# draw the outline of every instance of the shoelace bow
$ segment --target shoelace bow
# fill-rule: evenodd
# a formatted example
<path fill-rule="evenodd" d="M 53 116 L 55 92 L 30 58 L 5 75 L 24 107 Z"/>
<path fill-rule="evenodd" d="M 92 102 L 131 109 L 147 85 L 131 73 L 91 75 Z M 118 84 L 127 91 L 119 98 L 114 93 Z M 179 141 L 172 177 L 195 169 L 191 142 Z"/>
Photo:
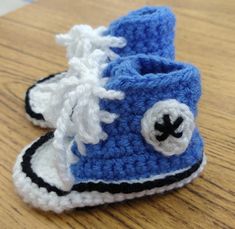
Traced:
<path fill-rule="evenodd" d="M 94 29 L 88 25 L 74 25 L 68 33 L 64 34 L 60 34 L 56 36 L 57 42 L 67 48 L 67 54 L 69 62 L 72 58 L 76 57 L 80 59 L 87 58 L 90 54 L 96 50 L 102 51 L 105 55 L 105 60 L 113 60 L 119 56 L 110 49 L 113 48 L 120 48 L 125 47 L 126 43 L 125 39 L 120 37 L 106 36 L 103 35 L 107 29 L 104 27 L 99 27 Z M 68 95 L 68 91 L 74 90 L 76 84 L 74 84 L 75 78 L 79 78 L 79 74 L 76 68 L 70 67 L 67 72 L 65 77 L 62 77 L 59 82 L 49 83 L 46 85 L 37 85 L 42 93 L 47 93 L 50 104 L 43 113 L 46 120 L 47 120 L 55 126 L 62 107 L 65 99 Z"/>

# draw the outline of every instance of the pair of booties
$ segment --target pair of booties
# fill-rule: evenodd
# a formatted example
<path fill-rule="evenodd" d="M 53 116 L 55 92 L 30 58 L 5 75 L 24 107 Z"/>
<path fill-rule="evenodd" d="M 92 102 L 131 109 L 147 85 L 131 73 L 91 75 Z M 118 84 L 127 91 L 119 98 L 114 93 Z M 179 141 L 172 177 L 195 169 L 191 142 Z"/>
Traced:
<path fill-rule="evenodd" d="M 185 186 L 200 174 L 206 162 L 206 158 L 203 151 L 203 141 L 195 124 L 195 119 L 197 112 L 197 104 L 200 98 L 201 92 L 200 74 L 197 68 L 192 65 L 175 61 L 174 39 L 175 17 L 168 7 L 144 7 L 114 21 L 107 28 L 101 27 L 93 30 L 89 25 L 74 26 L 68 33 L 57 36 L 57 41 L 67 47 L 67 56 L 69 60 L 69 67 L 67 71 L 49 76 L 39 81 L 28 89 L 25 98 L 25 104 L 27 116 L 34 124 L 55 129 L 26 146 L 18 156 L 13 172 L 13 178 L 16 189 L 25 202 L 46 211 L 51 210 L 58 213 L 78 207 L 92 206 L 121 201 L 168 191 Z"/>

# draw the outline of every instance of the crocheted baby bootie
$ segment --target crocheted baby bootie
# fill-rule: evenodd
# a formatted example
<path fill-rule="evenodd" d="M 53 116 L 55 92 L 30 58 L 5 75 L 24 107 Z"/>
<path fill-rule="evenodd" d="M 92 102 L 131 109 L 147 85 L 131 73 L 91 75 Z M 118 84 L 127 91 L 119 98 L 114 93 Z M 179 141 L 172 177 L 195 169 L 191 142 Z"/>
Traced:
<path fill-rule="evenodd" d="M 174 59 L 175 52 L 174 45 L 174 33 L 175 19 L 174 15 L 168 7 L 145 7 L 138 10 L 131 12 L 127 15 L 111 23 L 108 28 L 102 27 L 95 29 L 85 25 L 75 26 L 66 34 L 60 35 L 57 36 L 57 41 L 61 44 L 67 47 L 67 56 L 69 60 L 74 57 L 84 58 L 96 49 L 99 49 L 105 51 L 110 61 L 120 56 L 125 56 L 134 55 L 139 53 L 152 54 L 172 59 Z M 39 125 L 42 127 L 56 127 L 57 115 L 54 114 L 59 114 L 63 106 L 64 97 L 59 97 L 57 93 L 63 86 L 63 84 L 69 84 L 70 82 L 69 78 L 75 74 L 71 68 L 66 72 L 57 73 L 38 81 L 27 90 L 25 100 L 25 108 L 27 116 L 35 125 Z"/>
<path fill-rule="evenodd" d="M 198 70 L 192 65 L 173 61 L 151 55 L 138 54 L 134 56 L 120 58 L 109 64 L 103 74 L 109 78 L 99 78 L 100 71 L 96 71 L 97 81 L 92 81 L 94 74 L 89 74 L 90 65 L 86 71 L 81 72 L 81 79 L 76 90 L 68 97 L 58 122 L 60 123 L 54 133 L 49 133 L 30 144 L 18 156 L 14 169 L 14 182 L 18 192 L 26 202 L 38 208 L 60 212 L 78 207 L 91 206 L 121 201 L 163 192 L 182 187 L 196 178 L 203 169 L 206 161 L 203 151 L 203 142 L 195 123 L 195 118 L 197 111 L 197 104 L 201 94 L 200 76 Z M 78 69 L 84 67 L 81 62 L 77 62 Z"/>

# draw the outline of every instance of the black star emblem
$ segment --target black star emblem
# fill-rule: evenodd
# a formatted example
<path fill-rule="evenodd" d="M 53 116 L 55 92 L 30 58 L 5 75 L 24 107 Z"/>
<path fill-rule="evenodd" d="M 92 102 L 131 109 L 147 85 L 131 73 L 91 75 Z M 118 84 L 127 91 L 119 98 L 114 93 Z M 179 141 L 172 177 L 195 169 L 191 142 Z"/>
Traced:
<path fill-rule="evenodd" d="M 169 135 L 171 135 L 176 138 L 180 138 L 182 136 L 183 132 L 176 133 L 175 130 L 180 126 L 183 121 L 183 119 L 182 117 L 178 117 L 173 123 L 173 124 L 171 123 L 170 118 L 168 114 L 167 114 L 163 116 L 163 124 L 161 124 L 156 122 L 154 126 L 155 129 L 163 133 L 161 135 L 157 135 L 155 136 L 158 141 L 163 141 L 168 138 Z"/>

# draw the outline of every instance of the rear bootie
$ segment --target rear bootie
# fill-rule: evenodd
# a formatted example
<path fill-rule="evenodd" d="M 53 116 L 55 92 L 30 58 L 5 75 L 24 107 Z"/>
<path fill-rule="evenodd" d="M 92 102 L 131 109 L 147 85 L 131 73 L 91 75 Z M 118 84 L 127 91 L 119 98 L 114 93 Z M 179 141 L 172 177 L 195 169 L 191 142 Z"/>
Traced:
<path fill-rule="evenodd" d="M 76 25 L 66 34 L 58 35 L 57 39 L 59 43 L 67 47 L 67 56 L 69 60 L 74 57 L 85 58 L 96 49 L 99 49 L 106 52 L 111 61 L 119 56 L 122 57 L 139 54 L 139 53 L 152 54 L 171 59 L 175 58 L 174 38 L 175 16 L 168 7 L 145 7 L 138 10 L 130 12 L 130 13 L 112 22 L 107 28 L 101 27 L 93 30 L 90 26 L 80 25 Z M 62 90 L 61 85 L 68 83 L 70 77 L 74 76 L 74 72 L 71 68 L 66 72 L 53 74 L 38 81 L 27 90 L 25 100 L 25 108 L 27 117 L 37 126 L 55 128 L 56 126 L 57 116 L 60 112 L 63 106 L 63 103 L 67 94 L 62 95 L 58 94 Z"/>

